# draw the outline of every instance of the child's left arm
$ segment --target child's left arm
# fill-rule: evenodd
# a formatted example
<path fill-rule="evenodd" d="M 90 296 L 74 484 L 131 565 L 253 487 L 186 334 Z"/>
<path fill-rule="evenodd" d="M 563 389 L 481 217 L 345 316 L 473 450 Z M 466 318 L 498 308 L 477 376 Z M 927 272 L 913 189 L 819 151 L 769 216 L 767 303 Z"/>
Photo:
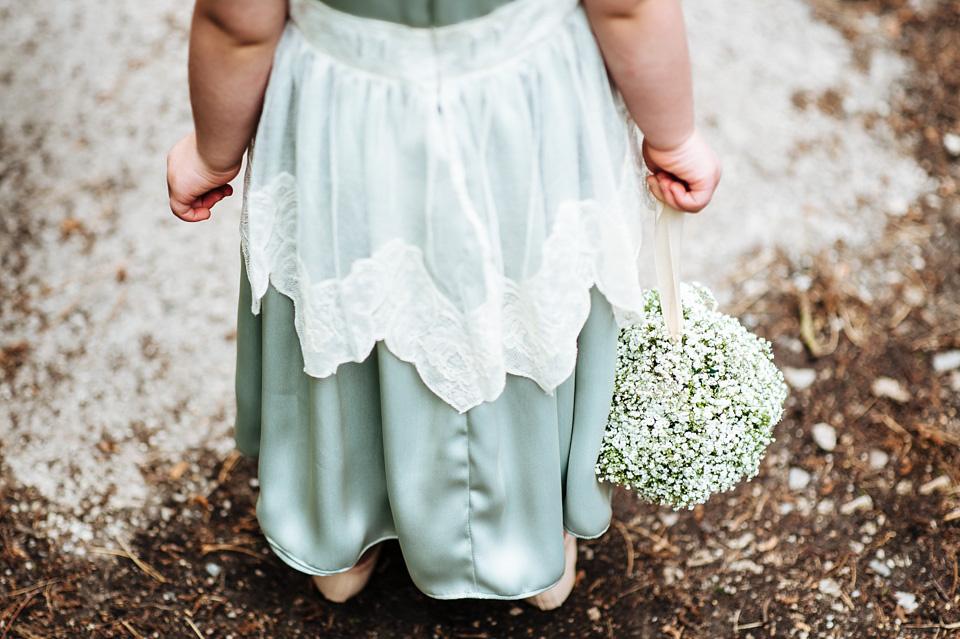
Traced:
<path fill-rule="evenodd" d="M 195 130 L 174 146 L 167 158 L 167 176 L 171 211 L 184 221 L 201 221 L 210 217 L 210 207 L 233 192 L 228 183 L 239 173 L 243 155 L 253 134 L 260 111 L 275 49 L 285 25 L 287 5 L 286 0 L 196 0 L 190 36 L 189 83 Z"/>

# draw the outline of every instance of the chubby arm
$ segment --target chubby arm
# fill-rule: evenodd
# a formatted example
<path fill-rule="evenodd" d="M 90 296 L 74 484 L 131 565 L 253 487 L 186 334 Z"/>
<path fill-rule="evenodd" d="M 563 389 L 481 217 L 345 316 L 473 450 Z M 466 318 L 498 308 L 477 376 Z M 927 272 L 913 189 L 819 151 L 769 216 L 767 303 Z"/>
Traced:
<path fill-rule="evenodd" d="M 243 154 L 253 134 L 261 107 L 274 53 L 286 20 L 286 0 L 196 0 L 190 36 L 189 83 L 195 130 L 175 145 L 168 156 L 168 186 L 171 210 L 184 221 L 199 221 L 209 218 L 211 206 L 233 192 L 228 183 L 239 173 Z"/>
<path fill-rule="evenodd" d="M 584 0 L 586 10 L 609 71 L 621 93 L 632 117 L 644 134 L 644 157 L 653 174 L 649 181 L 655 196 L 679 210 L 694 212 L 701 210 L 711 199 L 721 173 L 716 155 L 695 129 L 690 59 L 680 0 Z"/>

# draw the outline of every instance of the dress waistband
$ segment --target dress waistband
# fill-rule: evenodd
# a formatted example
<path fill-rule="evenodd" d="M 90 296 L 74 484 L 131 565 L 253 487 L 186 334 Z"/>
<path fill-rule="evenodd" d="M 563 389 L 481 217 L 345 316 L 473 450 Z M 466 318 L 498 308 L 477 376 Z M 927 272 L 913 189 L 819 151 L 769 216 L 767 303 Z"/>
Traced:
<path fill-rule="evenodd" d="M 417 82 L 434 82 L 439 79 L 481 71 L 498 66 L 516 57 L 557 31 L 571 13 L 577 9 L 580 0 L 515 0 L 482 17 L 443 27 L 419 28 L 349 14 L 330 7 L 317 0 L 290 0 L 290 18 L 301 34 L 312 46 L 343 63 L 371 73 Z"/>

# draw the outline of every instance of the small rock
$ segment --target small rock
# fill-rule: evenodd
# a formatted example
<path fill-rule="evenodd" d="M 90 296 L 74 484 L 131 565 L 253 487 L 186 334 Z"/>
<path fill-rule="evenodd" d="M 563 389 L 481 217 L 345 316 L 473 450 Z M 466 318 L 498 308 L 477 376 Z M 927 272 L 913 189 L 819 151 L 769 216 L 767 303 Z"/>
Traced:
<path fill-rule="evenodd" d="M 879 575 L 883 577 L 890 577 L 892 573 L 891 569 L 883 562 L 877 559 L 873 559 L 868 564 L 869 568 Z"/>
<path fill-rule="evenodd" d="M 816 371 L 813 369 L 800 369 L 785 367 L 781 370 L 785 379 L 790 386 L 797 390 L 802 390 L 807 388 L 813 384 L 816 379 Z"/>
<path fill-rule="evenodd" d="M 935 492 L 945 492 L 949 490 L 951 486 L 951 481 L 949 477 L 945 475 L 942 475 L 920 486 L 919 491 L 920 495 L 929 495 Z"/>
<path fill-rule="evenodd" d="M 668 564 L 663 569 L 663 576 L 665 585 L 671 586 L 681 581 L 684 577 L 684 571 L 677 566 Z"/>
<path fill-rule="evenodd" d="M 960 371 L 955 371 L 951 373 L 950 380 L 950 385 L 951 389 L 955 392 L 960 392 Z"/>
<path fill-rule="evenodd" d="M 894 595 L 898 605 L 902 607 L 906 613 L 910 613 L 914 612 L 918 609 L 919 605 L 915 594 L 901 591 L 897 591 Z"/>
<path fill-rule="evenodd" d="M 921 306 L 926 300 L 926 295 L 925 290 L 917 286 L 905 286 L 902 292 L 901 297 L 904 302 L 910 306 L 915 307 Z"/>
<path fill-rule="evenodd" d="M 668 512 L 662 512 L 657 515 L 665 527 L 671 527 L 675 525 L 679 520 L 679 514 L 675 512 L 672 511 Z"/>
<path fill-rule="evenodd" d="M 763 567 L 750 560 L 744 559 L 733 562 L 729 566 L 730 571 L 735 572 L 750 572 L 756 575 L 759 575 L 763 573 L 764 569 Z"/>
<path fill-rule="evenodd" d="M 885 397 L 893 400 L 899 403 L 907 403 L 911 398 L 910 393 L 897 380 L 886 377 L 879 377 L 872 382 L 871 389 L 872 393 L 879 397 Z"/>
<path fill-rule="evenodd" d="M 817 504 L 816 509 L 819 515 L 825 516 L 833 513 L 835 508 L 835 504 L 833 500 L 825 499 Z"/>
<path fill-rule="evenodd" d="M 831 578 L 821 579 L 818 585 L 818 590 L 823 594 L 834 597 L 840 597 L 842 593 L 841 587 L 837 581 Z"/>
<path fill-rule="evenodd" d="M 591 621 L 595 622 L 600 620 L 602 615 L 599 609 L 595 606 L 587 609 L 587 614 Z"/>
<path fill-rule="evenodd" d="M 524 610 L 520 607 L 518 606 L 514 606 L 509 610 L 509 614 L 512 616 L 518 616 L 522 614 L 523 614 Z"/>
<path fill-rule="evenodd" d="M 934 355 L 932 363 L 935 371 L 939 372 L 943 372 L 960 368 L 960 350 L 952 350 Z"/>
<path fill-rule="evenodd" d="M 836 429 L 828 423 L 818 423 L 813 426 L 812 431 L 812 436 L 816 444 L 822 449 L 828 452 L 834 451 L 837 444 L 837 436 Z"/>
<path fill-rule="evenodd" d="M 871 449 L 869 452 L 869 465 L 874 469 L 879 470 L 885 468 L 889 461 L 889 456 L 885 451 L 878 449 Z"/>
<path fill-rule="evenodd" d="M 895 487 L 895 491 L 897 494 L 902 496 L 907 495 L 913 492 L 913 483 L 909 480 L 904 479 L 898 482 Z"/>
<path fill-rule="evenodd" d="M 807 487 L 811 480 L 811 475 L 806 471 L 797 467 L 793 467 L 789 469 L 788 478 L 788 486 L 790 490 L 798 491 Z"/>
<path fill-rule="evenodd" d="M 949 133 L 944 134 L 942 139 L 944 148 L 950 155 L 955 157 L 960 156 L 960 135 Z"/>
<path fill-rule="evenodd" d="M 849 515 L 862 510 L 873 510 L 873 505 L 872 498 L 868 495 L 862 495 L 840 506 L 840 512 L 844 515 Z"/>
<path fill-rule="evenodd" d="M 205 566 L 205 571 L 212 577 L 217 577 L 221 574 L 222 570 L 220 566 L 214 563 L 207 563 Z"/>

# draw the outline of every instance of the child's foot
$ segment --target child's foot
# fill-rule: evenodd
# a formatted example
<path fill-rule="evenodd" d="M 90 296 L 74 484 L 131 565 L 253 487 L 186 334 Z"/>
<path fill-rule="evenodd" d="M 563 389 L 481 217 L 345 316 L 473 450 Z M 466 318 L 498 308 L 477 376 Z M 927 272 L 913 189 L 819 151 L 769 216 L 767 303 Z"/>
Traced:
<path fill-rule="evenodd" d="M 380 552 L 381 544 L 378 544 L 366 551 L 352 568 L 344 572 L 331 575 L 315 575 L 312 579 L 320 593 L 331 602 L 342 603 L 359 593 L 367 584 L 371 576 Z"/>
<path fill-rule="evenodd" d="M 565 569 L 560 581 L 550 589 L 532 597 L 528 597 L 525 601 L 542 610 L 554 610 L 564 603 L 575 585 L 576 575 L 577 546 L 576 538 L 564 531 Z"/>

